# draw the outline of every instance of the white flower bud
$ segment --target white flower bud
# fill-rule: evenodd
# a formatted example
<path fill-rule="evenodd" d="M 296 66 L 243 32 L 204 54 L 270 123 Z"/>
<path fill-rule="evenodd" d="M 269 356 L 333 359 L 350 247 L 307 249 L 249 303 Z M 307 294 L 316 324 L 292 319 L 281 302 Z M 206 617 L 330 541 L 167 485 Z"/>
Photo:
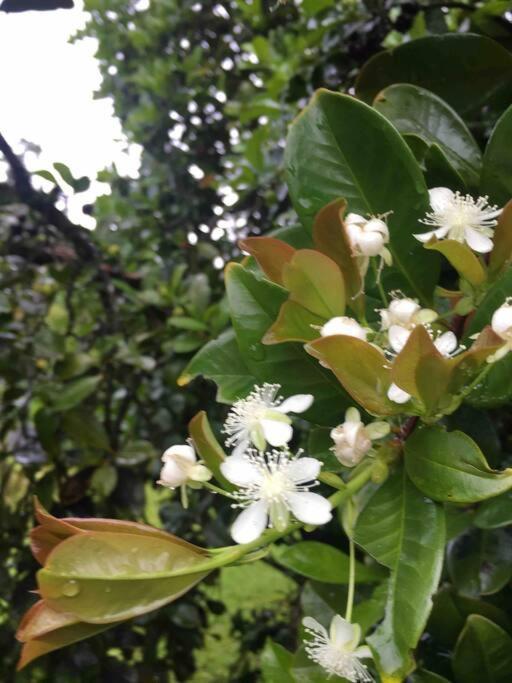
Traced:
<path fill-rule="evenodd" d="M 382 255 L 386 245 L 389 241 L 389 232 L 386 223 L 382 220 L 378 218 L 372 218 L 368 220 L 357 214 L 349 213 L 345 220 L 345 225 L 348 238 L 354 255 L 368 257 Z"/>
<path fill-rule="evenodd" d="M 184 486 L 188 483 L 193 482 L 202 482 L 207 481 L 213 476 L 207 467 L 197 462 L 197 457 L 193 448 L 188 445 L 174 445 L 167 449 L 162 456 L 163 466 L 160 473 L 160 478 L 157 483 L 170 488 L 175 488 L 179 486 Z"/>
<path fill-rule="evenodd" d="M 347 467 L 353 467 L 359 463 L 366 454 L 372 447 L 372 439 L 377 439 L 381 438 L 389 433 L 389 425 L 385 422 L 375 422 L 367 426 L 361 421 L 359 411 L 355 408 L 349 408 L 346 412 L 344 423 L 331 430 L 330 435 L 334 442 L 334 446 L 331 449 L 338 460 Z"/>
<path fill-rule="evenodd" d="M 512 342 L 512 304 L 507 302 L 497 309 L 492 316 L 491 325 L 492 329 L 499 337 L 508 342 Z"/>
<path fill-rule="evenodd" d="M 344 335 L 358 338 L 366 342 L 367 332 L 355 319 L 345 316 L 339 316 L 331 319 L 326 323 L 323 326 L 320 331 L 322 337 L 334 335 Z"/>

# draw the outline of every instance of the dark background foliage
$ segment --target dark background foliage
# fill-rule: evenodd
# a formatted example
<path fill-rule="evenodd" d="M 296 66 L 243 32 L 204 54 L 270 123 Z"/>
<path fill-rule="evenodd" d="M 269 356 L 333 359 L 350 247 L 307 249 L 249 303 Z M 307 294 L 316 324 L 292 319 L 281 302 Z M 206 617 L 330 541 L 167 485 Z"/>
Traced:
<path fill-rule="evenodd" d="M 191 354 L 219 333 L 229 321 L 222 298 L 221 265 L 237 253 L 235 237 L 294 224 L 281 166 L 286 127 L 318 86 L 349 92 L 359 67 L 377 51 L 423 35 L 453 31 L 481 31 L 510 46 L 510 24 L 502 17 L 506 3 L 485 3 L 478 10 L 469 3 L 444 3 L 308 0 L 301 3 L 234 0 L 228 2 L 161 0 L 138 12 L 136 3 L 123 0 L 85 0 L 91 18 L 82 34 L 96 37 L 103 82 L 99 96 L 110 95 L 129 139 L 143 146 L 141 174 L 136 180 L 119 177 L 114 168 L 100 174 L 113 191 L 85 209 L 96 217 L 97 229 L 90 233 L 72 224 L 55 205 L 65 191 L 79 193 L 88 187 L 88 178 L 76 178 L 62 165 L 45 172 L 55 187 L 49 194 L 39 192 L 6 141 L 0 138 L 0 150 L 10 165 L 10 181 L 0 186 L 0 397 L 0 483 L 2 506 L 0 521 L 0 678 L 13 681 L 17 651 L 12 636 L 23 610 L 30 604 L 36 566 L 28 549 L 27 533 L 32 523 L 33 494 L 57 515 L 103 516 L 142 520 L 206 545 L 225 545 L 228 512 L 208 494 L 197 495 L 186 512 L 167 491 L 155 488 L 161 450 L 186 438 L 186 424 L 198 409 L 207 409 L 214 424 L 223 416 L 211 385 L 199 379 L 185 389 L 176 382 Z M 254 573 L 243 573 L 244 594 L 237 568 L 159 612 L 42 659 L 15 678 L 19 681 L 194 681 L 198 683 L 259 680 L 257 652 L 269 636 L 293 646 L 296 583 L 270 566 L 267 584 L 273 583 L 268 609 L 258 605 L 262 587 Z"/>

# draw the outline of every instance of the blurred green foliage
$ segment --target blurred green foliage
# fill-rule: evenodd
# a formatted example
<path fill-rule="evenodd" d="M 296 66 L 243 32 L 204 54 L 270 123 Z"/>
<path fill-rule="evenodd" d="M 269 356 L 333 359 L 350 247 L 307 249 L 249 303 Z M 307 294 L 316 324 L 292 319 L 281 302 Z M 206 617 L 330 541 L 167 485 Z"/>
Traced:
<path fill-rule="evenodd" d="M 510 25 L 501 18 L 508 3 L 483 3 L 478 10 L 463 2 L 448 11 L 434 3 L 344 0 L 305 0 L 301 2 L 160 0 L 147 3 L 122 0 L 85 0 L 90 19 L 81 35 L 96 37 L 103 81 L 98 97 L 110 96 L 129 141 L 143 146 L 139 178 L 122 178 L 113 167 L 99 176 L 111 192 L 84 209 L 98 221 L 96 231 L 72 230 L 54 205 L 65 197 L 62 184 L 77 194 L 88 188 L 88 178 L 75 179 L 62 163 L 40 173 L 54 188 L 47 194 L 34 190 L 14 171 L 8 183 L 0 184 L 0 494 L 0 596 L 0 679 L 13 680 L 17 654 L 12 633 L 31 599 L 35 566 L 28 549 L 27 533 L 32 524 L 32 494 L 56 513 L 139 519 L 210 546 L 226 544 L 226 511 L 216 506 L 214 496 L 201 493 L 186 512 L 168 491 L 155 488 L 161 450 L 185 438 L 187 421 L 201 408 L 216 420 L 212 387 L 199 379 L 185 389 L 175 383 L 192 354 L 221 332 L 228 323 L 220 273 L 224 262 L 237 253 L 234 238 L 295 224 L 284 181 L 282 158 L 287 126 L 317 87 L 351 90 L 359 67 L 377 51 L 420 36 L 458 30 L 483 32 L 510 46 Z M 15 681 L 196 681 L 259 681 L 258 653 L 268 635 L 286 644 L 293 631 L 294 584 L 280 571 L 265 564 L 276 598 L 264 612 L 259 608 L 260 576 L 244 577 L 250 568 L 224 570 L 219 580 L 193 592 L 174 605 L 44 659 L 16 677 Z M 193 672 L 208 670 L 207 661 L 216 669 L 212 679 Z"/>

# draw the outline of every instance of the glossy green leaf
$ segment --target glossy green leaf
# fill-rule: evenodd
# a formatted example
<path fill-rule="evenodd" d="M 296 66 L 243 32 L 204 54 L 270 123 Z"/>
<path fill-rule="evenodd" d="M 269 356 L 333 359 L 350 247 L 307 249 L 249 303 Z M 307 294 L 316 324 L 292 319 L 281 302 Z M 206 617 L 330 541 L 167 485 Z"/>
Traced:
<path fill-rule="evenodd" d="M 388 676 L 403 676 L 411 670 L 413 665 L 412 653 L 424 629 L 432 604 L 432 597 L 440 577 L 443 561 L 445 526 L 443 510 L 439 505 L 424 497 L 408 479 L 403 468 L 398 468 L 388 479 L 369 499 L 356 522 L 354 540 L 378 561 L 391 569 L 385 618 L 368 640 L 376 655 L 379 671 Z"/>
<path fill-rule="evenodd" d="M 420 428 L 405 443 L 405 461 L 408 475 L 419 489 L 435 500 L 447 502 L 474 503 L 500 494 L 512 488 L 512 467 L 502 471 L 492 470 L 475 442 L 467 435 L 458 431 L 448 432 L 437 426 Z"/>
<path fill-rule="evenodd" d="M 64 386 L 59 393 L 58 397 L 53 404 L 53 409 L 57 411 L 63 411 L 73 408 L 81 403 L 96 390 L 102 378 L 101 376 L 90 376 L 79 379 Z"/>
<path fill-rule="evenodd" d="M 428 210 L 428 195 L 422 173 L 410 150 L 394 127 L 379 113 L 350 96 L 319 90 L 291 127 L 287 143 L 285 157 L 290 195 L 294 206 L 304 225 L 311 227 L 318 211 L 330 202 L 341 197 L 347 202 L 348 211 L 365 215 L 392 212 L 388 218 L 394 262 L 408 280 L 411 291 L 425 299 L 430 298 L 438 274 L 438 261 L 434 255 L 427 255 L 413 235 L 419 228 L 418 222 Z M 396 187 L 402 188 L 397 195 Z"/>
<path fill-rule="evenodd" d="M 388 86 L 376 96 L 373 106 L 391 121 L 402 134 L 413 134 L 421 138 L 428 144 L 437 144 L 446 156 L 449 162 L 465 181 L 469 187 L 477 187 L 479 183 L 482 158 L 478 145 L 464 122 L 448 104 L 433 93 L 421 87 L 404 83 Z"/>
<path fill-rule="evenodd" d="M 205 411 L 201 411 L 192 418 L 188 425 L 189 433 L 195 448 L 200 457 L 205 463 L 219 483 L 228 490 L 232 490 L 233 486 L 225 478 L 222 474 L 220 468 L 221 464 L 226 458 L 226 454 L 224 450 L 217 440 L 210 426 L 207 415 Z"/>
<path fill-rule="evenodd" d="M 290 293 L 290 300 L 299 304 L 315 315 L 323 317 L 327 320 L 333 317 L 343 315 L 345 311 L 345 285 L 343 276 L 338 266 L 332 259 L 318 251 L 305 249 L 296 251 L 292 257 L 283 267 L 283 285 Z"/>
<path fill-rule="evenodd" d="M 481 285 L 486 279 L 486 272 L 480 260 L 470 248 L 463 243 L 453 240 L 443 240 L 426 243 L 424 248 L 437 251 L 443 255 L 457 271 L 459 275 L 475 286 Z"/>
<path fill-rule="evenodd" d="M 315 218 L 313 228 L 313 237 L 316 248 L 337 263 L 343 275 L 347 292 L 347 305 L 358 314 L 364 312 L 364 298 L 362 277 L 356 261 L 353 257 L 352 252 L 345 230 L 343 222 L 343 216 L 346 210 L 346 202 L 342 199 L 338 199 L 331 202 L 320 210 Z"/>
<path fill-rule="evenodd" d="M 61 542 L 49 555 L 44 568 L 38 572 L 38 584 L 41 596 L 51 608 L 71 614 L 79 619 L 90 623 L 105 624 L 139 615 L 155 609 L 178 598 L 203 578 L 205 573 L 194 573 L 194 566 L 203 561 L 205 556 L 199 549 L 195 551 L 170 539 L 124 533 L 88 532 L 74 535 Z M 190 569 L 191 573 L 176 577 L 168 576 L 175 570 Z"/>
<path fill-rule="evenodd" d="M 509 264 L 512 258 L 512 199 L 504 207 L 498 219 L 498 223 L 495 229 L 493 239 L 494 245 L 489 260 L 489 270 L 491 277 L 495 277 L 505 266 Z"/>
<path fill-rule="evenodd" d="M 260 662 L 263 683 L 295 683 L 290 671 L 294 655 L 280 645 L 268 639 L 261 653 Z"/>
<path fill-rule="evenodd" d="M 476 513 L 474 520 L 475 525 L 483 529 L 493 529 L 512 525 L 512 490 L 483 502 L 479 507 Z"/>
<path fill-rule="evenodd" d="M 339 550 L 327 544 L 314 541 L 304 541 L 289 546 L 280 545 L 273 548 L 273 558 L 281 565 L 297 573 L 317 581 L 335 584 L 346 584 L 349 580 L 349 557 Z M 386 575 L 377 567 L 369 567 L 356 562 L 356 581 L 364 583 L 381 580 Z"/>
<path fill-rule="evenodd" d="M 318 337 L 320 333 L 319 330 L 325 322 L 326 319 L 312 313 L 302 306 L 294 301 L 288 300 L 283 303 L 275 322 L 264 335 L 262 342 L 265 344 L 272 344 L 293 341 L 303 342 L 310 341 Z"/>
<path fill-rule="evenodd" d="M 234 331 L 230 329 L 221 334 L 218 338 L 209 342 L 195 355 L 187 366 L 178 380 L 179 386 L 186 386 L 195 376 L 202 375 L 218 384 L 216 400 L 223 403 L 232 403 L 239 398 L 247 395 L 251 390 L 256 382 L 256 378 L 252 375 L 239 350 Z"/>
<path fill-rule="evenodd" d="M 479 615 L 470 615 L 467 620 L 465 627 L 457 643 L 454 654 L 453 667 L 456 683 L 498 683 L 509 683 L 512 678 L 512 638 L 498 626 L 491 621 Z"/>
<path fill-rule="evenodd" d="M 339 384 L 329 371 L 323 368 L 305 352 L 301 345 L 293 343 L 265 346 L 261 345 L 261 339 L 277 317 L 279 310 L 287 295 L 285 290 L 269 282 L 259 279 L 239 265 L 233 263 L 227 268 L 226 279 L 227 294 L 239 347 L 247 366 L 260 383 L 264 382 L 279 383 L 285 396 L 301 393 L 311 393 L 315 398 L 315 402 L 307 414 L 308 418 L 321 424 L 329 424 L 340 419 L 348 402 L 348 398 Z"/>
<path fill-rule="evenodd" d="M 81 408 L 77 408 L 63 414 L 61 424 L 64 430 L 77 444 L 81 446 L 94 448 L 106 451 L 110 450 L 110 445 L 109 438 L 102 424 L 91 411 Z"/>
<path fill-rule="evenodd" d="M 512 136 L 512 106 L 509 106 L 498 121 L 492 133 L 484 153 L 481 183 L 481 193 L 489 196 L 491 202 L 502 206 L 512 198 L 512 160 L 509 152 L 510 140 Z"/>
<path fill-rule="evenodd" d="M 462 177 L 451 164 L 444 150 L 437 144 L 433 142 L 426 150 L 423 162 L 425 169 L 425 178 L 428 187 L 448 187 L 455 191 L 459 191 L 463 193 L 467 191 L 466 183 Z"/>
<path fill-rule="evenodd" d="M 472 597 L 497 593 L 512 579 L 512 534 L 505 529 L 490 530 L 471 529 L 450 542 L 447 557 L 447 565 L 450 576 L 455 587 L 460 594 Z"/>
<path fill-rule="evenodd" d="M 402 412 L 402 408 L 391 402 L 387 397 L 387 391 L 391 382 L 390 372 L 385 357 L 381 351 L 369 343 L 356 338 L 343 335 L 334 335 L 318 339 L 307 345 L 306 349 L 310 354 L 330 367 L 345 389 L 365 410 L 375 415 L 390 415 Z"/>
<path fill-rule="evenodd" d="M 464 117 L 480 110 L 484 105 L 489 104 L 498 112 L 508 105 L 512 96 L 512 55 L 498 43 L 486 37 L 472 34 L 445 34 L 437 36 L 430 36 L 404 43 L 396 48 L 379 53 L 370 59 L 360 72 L 356 84 L 356 95 L 369 103 L 386 87 L 395 83 L 409 83 L 432 91 Z"/>

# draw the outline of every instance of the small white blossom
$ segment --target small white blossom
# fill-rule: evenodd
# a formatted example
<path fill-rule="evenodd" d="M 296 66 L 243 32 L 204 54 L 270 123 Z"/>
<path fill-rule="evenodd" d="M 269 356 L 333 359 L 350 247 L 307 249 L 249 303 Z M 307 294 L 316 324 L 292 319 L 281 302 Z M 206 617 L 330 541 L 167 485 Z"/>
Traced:
<path fill-rule="evenodd" d="M 235 521 L 231 529 L 231 536 L 236 543 L 248 543 L 258 538 L 268 525 L 281 532 L 289 525 L 290 513 L 298 520 L 306 524 L 319 525 L 327 523 L 332 518 L 330 502 L 318 494 L 310 492 L 310 488 L 318 484 L 317 479 L 322 463 L 315 458 L 294 456 L 287 450 L 274 450 L 265 454 L 250 448 L 244 456 L 227 458 L 221 465 L 222 474 L 239 489 L 233 495 L 240 501 L 232 507 L 245 508 Z"/>
<path fill-rule="evenodd" d="M 441 334 L 433 341 L 435 346 L 439 353 L 445 357 L 451 357 L 463 349 L 463 347 L 458 345 L 457 338 L 453 332 L 449 331 Z M 395 403 L 402 404 L 410 400 L 411 395 L 403 390 L 394 383 L 392 383 L 389 388 L 387 393 L 388 399 Z M 403 349 L 412 330 L 405 330 L 394 338 L 394 346 L 391 342 L 391 334 L 390 337 L 390 342 L 394 351 L 398 353 Z M 427 328 L 431 337 L 433 336 L 431 331 Z M 405 328 L 399 328 L 402 330 Z"/>
<path fill-rule="evenodd" d="M 497 223 L 496 219 L 502 211 L 495 206 L 488 205 L 488 197 L 480 197 L 476 200 L 469 195 L 463 195 L 442 186 L 429 190 L 430 203 L 432 210 L 422 222 L 427 225 L 435 228 L 429 232 L 413 235 L 420 241 L 425 243 L 434 237 L 438 239 L 448 238 L 466 244 L 474 251 L 480 253 L 489 253 L 493 247 L 493 230 Z"/>
<path fill-rule="evenodd" d="M 317 621 L 311 617 L 305 617 L 302 622 L 306 632 L 312 638 L 305 641 L 305 650 L 310 659 L 321 666 L 330 675 L 337 675 L 353 683 L 372 683 L 373 679 L 365 665 L 361 663 L 361 659 L 373 658 L 368 646 L 359 646 L 361 635 L 361 627 L 357 624 L 353 624 L 337 614 L 331 621 L 329 632 Z"/>
<path fill-rule="evenodd" d="M 189 445 L 174 445 L 167 449 L 163 454 L 161 459 L 164 463 L 160 473 L 160 478 L 157 483 L 172 489 L 192 483 L 199 483 L 207 481 L 212 478 L 212 474 L 206 466 L 198 462 L 194 448 Z"/>
<path fill-rule="evenodd" d="M 335 335 L 343 335 L 355 337 L 365 341 L 367 337 L 367 329 L 363 327 L 353 318 L 345 316 L 339 316 L 330 319 L 328 322 L 323 325 L 320 331 L 321 336 L 323 337 Z"/>
<path fill-rule="evenodd" d="M 495 334 L 499 336 L 505 343 L 503 345 L 489 360 L 491 363 L 504 357 L 508 352 L 512 350 L 512 298 L 508 298 L 505 303 L 494 312 L 491 322 L 491 327 Z"/>
<path fill-rule="evenodd" d="M 284 400 L 276 395 L 281 385 L 266 383 L 262 386 L 255 386 L 253 390 L 247 397 L 236 402 L 228 413 L 223 430 L 229 436 L 226 440 L 226 445 L 235 447 L 231 456 L 242 455 L 252 443 L 259 450 L 263 451 L 267 443 L 276 447 L 284 446 L 291 440 L 293 433 L 290 419 L 286 414 L 290 412 L 301 413 L 310 408 L 314 399 L 311 394 L 300 394 L 294 395 Z"/>
<path fill-rule="evenodd" d="M 356 408 L 352 407 L 346 411 L 344 423 L 331 430 L 330 435 L 335 444 L 331 449 L 338 460 L 345 466 L 350 467 L 357 465 L 372 447 L 372 440 L 380 439 L 387 435 L 390 430 L 389 423 L 382 421 L 377 421 L 365 426 L 361 420 L 359 411 Z"/>
<path fill-rule="evenodd" d="M 374 217 L 366 219 L 358 214 L 353 213 L 349 213 L 346 217 L 344 222 L 349 243 L 354 257 L 358 259 L 359 270 L 364 277 L 368 268 L 369 258 L 379 256 L 388 265 L 392 265 L 392 257 L 390 252 L 385 245 L 389 243 L 389 231 L 385 222 L 380 218 Z"/>

